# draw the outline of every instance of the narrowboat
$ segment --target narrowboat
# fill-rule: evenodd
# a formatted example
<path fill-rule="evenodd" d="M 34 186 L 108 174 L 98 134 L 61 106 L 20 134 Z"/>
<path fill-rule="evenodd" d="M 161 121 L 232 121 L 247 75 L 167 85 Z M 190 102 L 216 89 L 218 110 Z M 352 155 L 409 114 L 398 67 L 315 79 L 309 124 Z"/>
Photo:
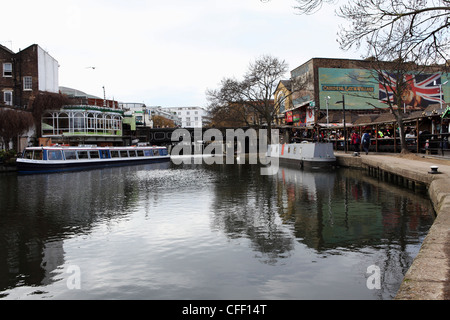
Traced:
<path fill-rule="evenodd" d="M 336 157 L 335 157 L 332 143 L 323 143 L 301 142 L 303 143 L 283 144 L 273 144 L 268 146 L 267 155 L 269 157 L 278 157 L 280 163 L 294 164 L 294 165 L 302 167 L 306 166 L 313 167 L 331 167 L 336 165 Z"/>
<path fill-rule="evenodd" d="M 61 146 L 39 147 L 29 147 L 24 150 L 22 157 L 17 159 L 16 164 L 18 173 L 44 173 L 81 170 L 103 167 L 119 166 L 170 161 L 170 156 L 166 147 L 153 146 L 129 147 L 101 147 L 85 145 L 76 147 Z"/>

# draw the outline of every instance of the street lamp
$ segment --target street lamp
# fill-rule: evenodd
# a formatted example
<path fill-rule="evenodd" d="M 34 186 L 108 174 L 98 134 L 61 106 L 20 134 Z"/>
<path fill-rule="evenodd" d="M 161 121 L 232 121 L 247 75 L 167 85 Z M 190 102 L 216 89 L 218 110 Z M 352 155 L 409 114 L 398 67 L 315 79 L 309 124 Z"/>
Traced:
<path fill-rule="evenodd" d="M 326 104 L 326 108 L 327 116 L 326 114 L 327 120 L 327 138 L 329 138 L 329 112 L 328 114 L 329 104 L 330 96 L 326 96 L 328 97 L 325 97 Z"/>
<path fill-rule="evenodd" d="M 347 136 L 346 129 L 345 112 L 345 99 L 343 94 L 342 96 L 342 100 L 340 101 L 335 102 L 338 103 L 342 103 L 343 107 L 343 119 L 344 137 L 344 150 L 346 154 L 348 150 L 347 147 Z"/>

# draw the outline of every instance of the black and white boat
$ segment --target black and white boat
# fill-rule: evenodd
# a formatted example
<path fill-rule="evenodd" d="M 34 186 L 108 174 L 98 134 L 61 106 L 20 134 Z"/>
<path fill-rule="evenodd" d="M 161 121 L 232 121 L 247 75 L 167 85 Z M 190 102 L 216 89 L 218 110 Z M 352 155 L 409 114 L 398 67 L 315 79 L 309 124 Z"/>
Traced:
<path fill-rule="evenodd" d="M 63 146 L 52 146 L 50 147 L 29 147 L 24 150 L 22 157 L 17 159 L 16 164 L 18 173 L 33 173 L 56 172 L 82 170 L 102 167 L 121 166 L 128 165 L 153 163 L 170 161 L 170 156 L 166 147 L 153 146 L 129 147 L 108 147 L 86 146 L 71 147 Z"/>
<path fill-rule="evenodd" d="M 336 157 L 335 157 L 332 143 L 323 143 L 301 142 L 303 143 L 285 144 L 273 144 L 268 146 L 267 157 L 278 157 L 280 162 L 293 164 L 302 167 L 306 166 L 313 167 L 334 166 L 336 163 Z"/>

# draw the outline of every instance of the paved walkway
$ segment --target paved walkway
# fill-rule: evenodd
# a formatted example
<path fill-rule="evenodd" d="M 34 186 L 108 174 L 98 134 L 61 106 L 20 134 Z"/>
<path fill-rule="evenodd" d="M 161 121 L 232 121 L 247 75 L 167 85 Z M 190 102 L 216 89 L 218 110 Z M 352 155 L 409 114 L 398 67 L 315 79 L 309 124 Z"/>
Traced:
<path fill-rule="evenodd" d="M 428 193 L 435 209 L 437 216 L 425 239 L 417 256 L 406 274 L 396 297 L 397 300 L 450 300 L 450 160 L 442 157 L 417 155 L 381 154 L 370 153 L 369 155 L 362 154 L 358 157 L 353 156 L 353 153 L 336 152 L 337 160 L 342 166 L 361 167 L 370 167 L 401 176 L 411 180 L 423 183 L 427 186 Z M 430 174 L 431 166 L 438 166 L 438 174 Z"/>

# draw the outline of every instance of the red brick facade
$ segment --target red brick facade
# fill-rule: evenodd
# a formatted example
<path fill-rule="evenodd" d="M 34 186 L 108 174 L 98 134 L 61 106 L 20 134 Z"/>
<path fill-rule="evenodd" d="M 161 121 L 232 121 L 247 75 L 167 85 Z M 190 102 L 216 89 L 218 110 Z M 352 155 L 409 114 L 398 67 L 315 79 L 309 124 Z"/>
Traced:
<path fill-rule="evenodd" d="M 1 70 L 0 79 L 0 105 L 8 105 L 8 104 L 25 109 L 30 109 L 34 98 L 39 93 L 38 45 L 34 44 L 25 49 L 15 53 L 5 47 L 0 45 L 0 66 Z M 5 101 L 5 92 L 12 92 L 12 101 Z M 12 74 L 10 75 L 3 72 L 6 64 L 6 68 L 12 65 Z"/>

